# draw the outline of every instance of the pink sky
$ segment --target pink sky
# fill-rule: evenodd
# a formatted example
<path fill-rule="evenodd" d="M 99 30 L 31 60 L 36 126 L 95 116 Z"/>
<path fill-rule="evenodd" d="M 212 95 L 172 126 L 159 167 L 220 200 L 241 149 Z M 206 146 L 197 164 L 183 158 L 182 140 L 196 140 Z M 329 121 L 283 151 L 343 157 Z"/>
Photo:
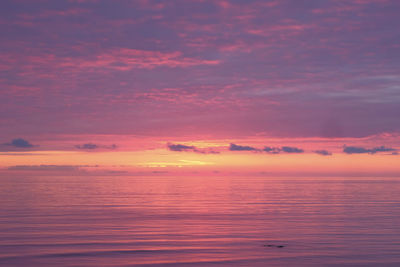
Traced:
<path fill-rule="evenodd" d="M 0 168 L 17 170 L 16 166 L 62 166 L 103 166 L 107 169 L 127 168 L 131 171 L 146 168 L 185 168 L 192 166 L 209 171 L 225 171 L 236 166 L 238 170 L 264 172 L 271 169 L 283 172 L 299 168 L 306 172 L 312 171 L 313 167 L 306 167 L 308 161 L 316 161 L 318 172 L 343 172 L 400 173 L 398 153 L 400 146 L 400 48 L 399 21 L 400 2 L 395 0 L 319 1 L 276 0 L 188 1 L 109 1 L 101 0 L 49 1 L 4 1 L 0 3 L 1 50 L 0 63 Z M 346 162 L 354 162 L 354 167 L 348 167 Z M 111 156 L 113 163 L 107 161 Z"/>

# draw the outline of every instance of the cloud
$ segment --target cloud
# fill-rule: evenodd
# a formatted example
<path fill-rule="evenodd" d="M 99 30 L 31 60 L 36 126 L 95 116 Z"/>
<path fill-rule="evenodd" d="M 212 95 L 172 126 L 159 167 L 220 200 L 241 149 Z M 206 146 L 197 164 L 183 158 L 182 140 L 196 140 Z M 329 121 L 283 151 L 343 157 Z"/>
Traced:
<path fill-rule="evenodd" d="M 210 149 L 202 150 L 199 149 L 194 146 L 190 146 L 181 144 L 173 144 L 169 143 L 168 142 L 167 147 L 170 151 L 181 152 L 191 152 L 205 154 L 218 154 L 221 152 L 215 151 Z"/>
<path fill-rule="evenodd" d="M 279 154 L 281 151 L 281 149 L 276 147 L 264 147 L 263 151 L 268 153 L 275 154 Z"/>
<path fill-rule="evenodd" d="M 5 152 L 12 151 L 17 152 L 26 151 L 30 151 L 35 150 L 36 147 L 38 147 L 38 145 L 34 145 L 28 141 L 22 138 L 16 138 L 11 141 L 12 142 L 4 143 L 0 144 L 0 151 Z"/>
<path fill-rule="evenodd" d="M 84 133 L 92 135 L 128 133 L 137 136 L 151 136 L 161 134 L 168 138 L 195 138 L 205 136 L 215 139 L 235 129 L 234 135 L 226 138 L 258 138 L 258 133 L 267 133 L 270 138 L 335 137 L 362 137 L 388 130 L 400 131 L 398 119 L 399 92 L 396 69 L 400 68 L 400 62 L 397 58 L 399 21 L 397 17 L 400 1 L 365 0 L 345 1 L 311 1 L 307 5 L 300 1 L 292 1 L 292 8 L 288 8 L 288 1 L 203 1 L 114 1 L 111 9 L 107 1 L 91 0 L 69 0 L 79 4 L 60 4 L 54 1 L 20 1 L 27 7 L 3 4 L 6 15 L 0 19 L 6 30 L 0 46 L 2 50 L 0 70 L 8 73 L 0 80 L 2 90 L 0 120 L 8 136 L 19 132 L 42 135 L 51 132 L 68 135 Z M 366 17 L 374 17 L 373 23 L 359 23 Z M 173 93 L 165 95 L 165 88 L 176 88 Z M 384 75 L 397 78 L 370 80 Z M 343 66 L 349 66 L 345 71 L 337 72 Z M 177 10 L 185 10 L 182 14 L 177 15 Z M 43 45 L 37 45 L 39 39 L 43 41 Z"/>
<path fill-rule="evenodd" d="M 62 68 L 74 68 L 84 70 L 106 68 L 113 70 L 124 71 L 128 71 L 134 69 L 153 69 L 159 67 L 180 68 L 184 68 L 202 65 L 217 65 L 222 62 L 218 60 L 211 60 L 185 57 L 181 51 L 167 52 L 121 48 L 110 50 L 104 53 L 98 54 L 97 57 L 81 59 L 71 58 L 66 57 L 58 59 L 57 63 L 52 57 L 45 59 L 50 63 L 56 64 Z"/>
<path fill-rule="evenodd" d="M 249 151 L 260 152 L 264 152 L 272 154 L 278 154 L 282 152 L 287 153 L 303 153 L 304 151 L 305 150 L 296 147 L 282 146 L 281 148 L 277 147 L 271 147 L 267 146 L 262 149 L 260 149 L 253 147 L 249 146 L 245 146 L 237 145 L 233 143 L 231 143 L 229 149 L 231 151 Z"/>
<path fill-rule="evenodd" d="M 10 143 L 3 144 L 9 146 L 12 146 L 16 148 L 31 148 L 35 146 L 28 141 L 24 139 L 20 138 L 15 138 L 17 139 L 13 139 Z"/>
<path fill-rule="evenodd" d="M 174 144 L 168 143 L 167 146 L 169 150 L 174 151 L 182 152 L 183 151 L 192 151 L 196 149 L 195 146 L 189 146 L 181 144 Z"/>
<path fill-rule="evenodd" d="M 372 153 L 383 152 L 396 152 L 397 150 L 393 148 L 389 148 L 382 146 L 378 147 L 372 149 Z"/>
<path fill-rule="evenodd" d="M 116 144 L 108 145 L 99 145 L 92 143 L 87 143 L 80 145 L 78 145 L 74 146 L 78 149 L 89 150 L 93 150 L 101 148 L 108 149 L 116 149 L 117 147 L 117 145 Z"/>
<path fill-rule="evenodd" d="M 79 145 L 74 146 L 79 149 L 89 149 L 89 150 L 93 149 L 97 149 L 98 147 L 98 145 L 91 143 L 85 143 L 87 144 Z"/>
<path fill-rule="evenodd" d="M 303 153 L 304 151 L 305 150 L 296 147 L 292 147 L 284 146 L 280 149 L 284 152 L 289 153 Z"/>
<path fill-rule="evenodd" d="M 397 150 L 397 149 L 385 147 L 383 146 L 372 148 L 370 149 L 362 147 L 348 146 L 345 145 L 343 149 L 343 152 L 347 154 L 374 154 L 380 152 L 396 152 Z"/>
<path fill-rule="evenodd" d="M 346 146 L 343 148 L 343 152 L 347 154 L 356 154 L 371 153 L 371 150 L 361 147 Z"/>
<path fill-rule="evenodd" d="M 257 151 L 259 150 L 255 148 L 250 146 L 245 146 L 237 145 L 233 143 L 231 143 L 229 149 L 231 151 Z"/>
<path fill-rule="evenodd" d="M 324 156 L 328 156 L 332 155 L 332 153 L 326 150 L 318 150 L 314 151 L 314 153 Z"/>

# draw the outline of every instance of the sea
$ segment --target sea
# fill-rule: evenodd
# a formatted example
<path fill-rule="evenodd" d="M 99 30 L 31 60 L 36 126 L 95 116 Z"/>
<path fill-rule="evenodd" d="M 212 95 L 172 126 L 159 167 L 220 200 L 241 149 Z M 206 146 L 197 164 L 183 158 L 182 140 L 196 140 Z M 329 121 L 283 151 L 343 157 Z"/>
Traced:
<path fill-rule="evenodd" d="M 21 175 L 10 177 L 0 177 L 0 266 L 234 266 L 400 266 L 400 177 L 294 177 L 200 176 L 48 176 Z"/>

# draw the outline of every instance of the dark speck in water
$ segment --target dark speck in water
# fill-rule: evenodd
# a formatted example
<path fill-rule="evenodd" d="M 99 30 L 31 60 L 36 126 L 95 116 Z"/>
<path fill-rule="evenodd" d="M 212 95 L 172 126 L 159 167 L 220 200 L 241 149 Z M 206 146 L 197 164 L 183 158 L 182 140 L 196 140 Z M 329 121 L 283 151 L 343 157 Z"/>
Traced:
<path fill-rule="evenodd" d="M 270 247 L 283 248 L 286 246 L 282 245 L 278 245 L 266 244 L 268 245 L 264 245 L 264 247 Z"/>

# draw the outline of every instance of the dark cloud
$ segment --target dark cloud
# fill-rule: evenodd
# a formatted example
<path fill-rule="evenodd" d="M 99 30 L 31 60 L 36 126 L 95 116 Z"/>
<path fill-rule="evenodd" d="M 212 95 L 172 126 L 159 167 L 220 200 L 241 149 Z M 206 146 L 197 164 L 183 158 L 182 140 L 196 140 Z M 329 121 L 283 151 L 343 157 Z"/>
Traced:
<path fill-rule="evenodd" d="M 383 146 L 372 148 L 370 149 L 362 147 L 348 146 L 345 145 L 343 149 L 343 152 L 347 154 L 374 154 L 380 152 L 396 152 L 397 150 L 397 149 L 385 147 Z"/>
<path fill-rule="evenodd" d="M 247 151 L 264 152 L 272 154 L 278 154 L 282 152 L 289 153 L 303 153 L 304 151 L 305 150 L 295 147 L 284 146 L 280 148 L 278 147 L 269 147 L 267 146 L 262 149 L 258 149 L 254 147 L 248 146 L 244 146 L 238 145 L 231 143 L 229 149 L 231 151 Z"/>
<path fill-rule="evenodd" d="M 85 143 L 87 144 L 78 145 L 74 146 L 78 149 L 91 150 L 93 150 L 102 148 L 107 149 L 116 149 L 117 147 L 116 143 L 108 146 L 109 145 L 99 145 L 92 143 Z"/>
<path fill-rule="evenodd" d="M 169 150 L 174 151 L 182 152 L 183 151 L 193 151 L 197 148 L 194 146 L 189 146 L 181 144 L 174 144 L 168 143 L 167 146 Z"/>
<path fill-rule="evenodd" d="M 280 149 L 284 152 L 289 153 L 303 153 L 304 151 L 305 150 L 295 147 L 284 146 Z"/>
<path fill-rule="evenodd" d="M 371 151 L 372 150 L 361 147 L 346 146 L 343 148 L 343 152 L 347 154 L 356 154 L 371 153 Z"/>
<path fill-rule="evenodd" d="M 9 146 L 11 146 L 17 148 L 31 148 L 35 146 L 28 141 L 24 139 L 20 138 L 15 138 L 17 139 L 13 139 L 10 143 L 3 144 Z"/>
<path fill-rule="evenodd" d="M 198 149 L 194 146 L 189 146 L 181 144 L 174 144 L 168 143 L 167 146 L 170 151 L 183 152 L 191 152 L 205 154 L 219 154 L 220 152 L 209 149 L 203 150 Z"/>
<path fill-rule="evenodd" d="M 250 146 L 245 146 L 237 145 L 233 143 L 231 143 L 229 149 L 231 151 L 257 151 L 259 150 L 255 148 Z"/>
<path fill-rule="evenodd" d="M 383 152 L 396 152 L 397 150 L 393 148 L 389 148 L 382 146 L 378 147 L 372 149 L 372 153 Z"/>
<path fill-rule="evenodd" d="M 89 149 L 89 150 L 93 149 L 97 149 L 98 147 L 98 145 L 91 143 L 85 143 L 87 144 L 77 145 L 75 146 L 76 148 L 81 149 Z"/>
<path fill-rule="evenodd" d="M 332 153 L 326 150 L 317 150 L 313 152 L 320 155 L 327 156 L 332 155 Z"/>
<path fill-rule="evenodd" d="M 268 153 L 275 154 L 279 154 L 281 151 L 281 149 L 276 147 L 264 147 L 263 151 Z"/>

